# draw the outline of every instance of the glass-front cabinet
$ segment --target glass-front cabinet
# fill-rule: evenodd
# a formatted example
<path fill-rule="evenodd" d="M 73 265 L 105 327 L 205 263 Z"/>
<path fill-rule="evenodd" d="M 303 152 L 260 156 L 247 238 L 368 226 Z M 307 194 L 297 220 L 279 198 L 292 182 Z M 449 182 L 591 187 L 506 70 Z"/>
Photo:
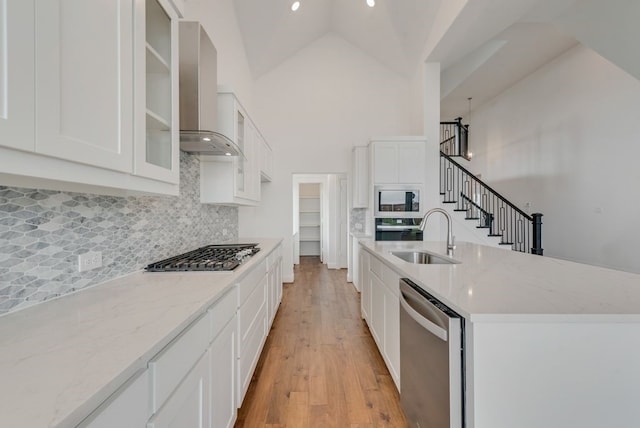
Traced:
<path fill-rule="evenodd" d="M 218 131 L 231 139 L 241 150 L 242 154 L 238 156 L 201 156 L 201 202 L 228 205 L 257 205 L 260 201 L 260 149 L 256 146 L 260 143 L 258 138 L 259 132 L 256 126 L 232 91 L 219 89 L 218 96 Z"/>
<path fill-rule="evenodd" d="M 138 21 L 137 34 L 136 81 L 140 84 L 136 85 L 135 103 L 136 107 L 134 173 L 138 175 L 177 184 L 179 176 L 179 118 L 177 113 L 178 99 L 178 22 L 176 12 L 166 0 L 138 1 L 137 10 Z"/>
<path fill-rule="evenodd" d="M 235 189 L 239 197 L 245 194 L 245 156 L 239 156 L 236 160 Z M 236 111 L 236 134 L 237 136 L 236 143 L 244 155 L 246 150 L 245 139 L 245 118 L 242 112 L 238 108 Z"/>

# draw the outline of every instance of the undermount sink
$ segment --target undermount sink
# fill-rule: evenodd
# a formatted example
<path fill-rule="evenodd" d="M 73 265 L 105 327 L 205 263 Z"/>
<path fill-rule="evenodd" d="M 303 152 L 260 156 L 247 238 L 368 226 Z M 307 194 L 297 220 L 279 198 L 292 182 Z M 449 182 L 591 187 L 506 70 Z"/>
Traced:
<path fill-rule="evenodd" d="M 433 254 L 421 251 L 401 251 L 399 252 L 392 252 L 391 254 L 407 262 L 417 264 L 456 264 L 460 262 L 454 260 L 442 257 L 438 255 Z"/>

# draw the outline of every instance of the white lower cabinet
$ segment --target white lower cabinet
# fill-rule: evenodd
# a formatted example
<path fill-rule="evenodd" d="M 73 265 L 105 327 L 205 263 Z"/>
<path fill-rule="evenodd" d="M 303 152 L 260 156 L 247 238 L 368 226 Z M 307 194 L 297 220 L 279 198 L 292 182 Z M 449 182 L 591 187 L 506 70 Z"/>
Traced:
<path fill-rule="evenodd" d="M 272 324 L 281 301 L 282 291 L 281 268 L 281 256 L 278 250 L 268 257 L 268 314 L 268 318 L 269 324 Z"/>
<path fill-rule="evenodd" d="M 210 428 L 209 388 L 210 382 L 209 359 L 208 352 L 205 352 L 169 398 L 147 424 L 147 428 Z"/>
<path fill-rule="evenodd" d="M 239 408 L 245 395 L 257 364 L 272 321 L 282 296 L 282 250 L 279 244 L 273 252 L 244 274 L 237 284 L 230 288 L 202 315 L 194 321 L 147 363 L 147 368 L 141 374 L 137 374 L 87 417 L 77 428 L 218 428 L 229 428 L 234 426 Z"/>
<path fill-rule="evenodd" d="M 394 382 L 400 391 L 400 321 L 399 298 L 399 275 L 377 258 L 361 248 L 359 262 L 361 269 L 360 273 L 362 277 L 362 306 L 363 316 L 367 320 L 369 328 Z"/>
<path fill-rule="evenodd" d="M 248 283 L 240 284 L 241 287 L 253 287 L 253 290 L 245 302 L 241 304 L 238 313 L 238 391 L 237 400 L 238 406 L 241 406 L 244 397 L 248 388 L 254 370 L 257 364 L 267 333 L 267 277 L 266 272 L 257 284 L 253 283 Z"/>
<path fill-rule="evenodd" d="M 152 389 L 152 412 L 157 412 L 164 404 L 175 389 L 206 350 L 209 344 L 210 322 L 209 314 L 206 314 L 193 323 L 157 355 L 148 365 L 151 377 Z"/>
<path fill-rule="evenodd" d="M 236 393 L 236 368 L 237 362 L 236 351 L 236 317 L 234 312 L 233 317 L 214 340 L 209 349 L 211 381 L 210 397 L 211 409 L 211 428 L 226 428 L 233 427 L 237 416 Z"/>
<path fill-rule="evenodd" d="M 123 386 L 77 427 L 80 428 L 139 428 L 144 426 L 149 417 L 149 377 L 148 370 L 144 370 L 143 372 L 135 376 Z"/>
<path fill-rule="evenodd" d="M 385 286 L 383 291 L 384 295 L 384 311 L 383 356 L 392 377 L 399 390 L 400 388 L 400 320 L 399 297 L 392 292 Z"/>
<path fill-rule="evenodd" d="M 384 325 L 385 321 L 384 314 L 384 309 L 385 305 L 384 298 L 384 285 L 380 279 L 373 273 L 370 274 L 371 294 L 371 309 L 369 326 L 375 341 L 382 352 L 384 336 Z"/>
<path fill-rule="evenodd" d="M 359 277 L 361 289 L 361 310 L 363 319 L 370 323 L 371 301 L 371 287 L 369 271 L 370 254 L 365 251 L 360 251 L 360 257 L 358 262 L 359 266 Z"/>

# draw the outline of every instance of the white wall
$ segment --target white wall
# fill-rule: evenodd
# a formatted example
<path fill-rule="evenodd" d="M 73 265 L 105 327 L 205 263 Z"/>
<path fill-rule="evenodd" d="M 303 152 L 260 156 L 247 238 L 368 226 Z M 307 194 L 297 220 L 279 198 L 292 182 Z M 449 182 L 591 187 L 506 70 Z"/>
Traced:
<path fill-rule="evenodd" d="M 581 46 L 577 46 L 523 80 L 491 101 L 473 111 L 470 144 L 475 157 L 468 167 L 475 173 L 482 173 L 482 178 L 521 207 L 527 202 L 531 203 L 530 212 L 543 212 L 543 247 L 546 255 L 640 273 L 640 259 L 637 248 L 640 237 L 639 213 L 640 209 L 640 170 L 637 166 L 640 150 L 640 82 L 595 53 Z"/>
<path fill-rule="evenodd" d="M 292 173 L 351 173 L 351 148 L 356 145 L 366 145 L 372 136 L 395 135 L 411 135 L 410 83 L 407 79 L 390 70 L 334 34 L 328 34 L 310 45 L 269 73 L 254 81 L 253 111 L 248 112 L 256 121 L 274 151 L 275 164 L 273 181 L 262 185 L 262 202 L 260 207 L 241 208 L 239 215 L 240 236 L 284 237 L 284 278 L 289 281 L 293 280 L 292 217 Z"/>
<path fill-rule="evenodd" d="M 199 20 L 211 38 L 217 50 L 218 70 L 218 83 L 231 87 L 239 98 L 244 107 L 250 111 L 252 106 L 253 81 L 248 63 L 243 41 L 239 28 L 232 0 L 188 0 L 185 7 L 185 19 Z"/>

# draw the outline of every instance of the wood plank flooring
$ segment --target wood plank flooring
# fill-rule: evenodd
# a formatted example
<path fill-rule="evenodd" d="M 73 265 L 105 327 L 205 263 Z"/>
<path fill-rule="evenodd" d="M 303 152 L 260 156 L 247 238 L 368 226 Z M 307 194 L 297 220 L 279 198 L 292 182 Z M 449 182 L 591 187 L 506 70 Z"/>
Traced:
<path fill-rule="evenodd" d="M 235 427 L 268 427 L 272 428 L 339 427 L 357 428 L 372 427 L 408 427 L 400 405 L 398 393 L 365 323 L 361 318 L 359 295 L 346 280 L 346 270 L 329 270 L 315 257 L 301 257 L 301 264 L 295 267 L 295 283 L 284 285 L 283 299 L 242 406 L 239 410 Z"/>

